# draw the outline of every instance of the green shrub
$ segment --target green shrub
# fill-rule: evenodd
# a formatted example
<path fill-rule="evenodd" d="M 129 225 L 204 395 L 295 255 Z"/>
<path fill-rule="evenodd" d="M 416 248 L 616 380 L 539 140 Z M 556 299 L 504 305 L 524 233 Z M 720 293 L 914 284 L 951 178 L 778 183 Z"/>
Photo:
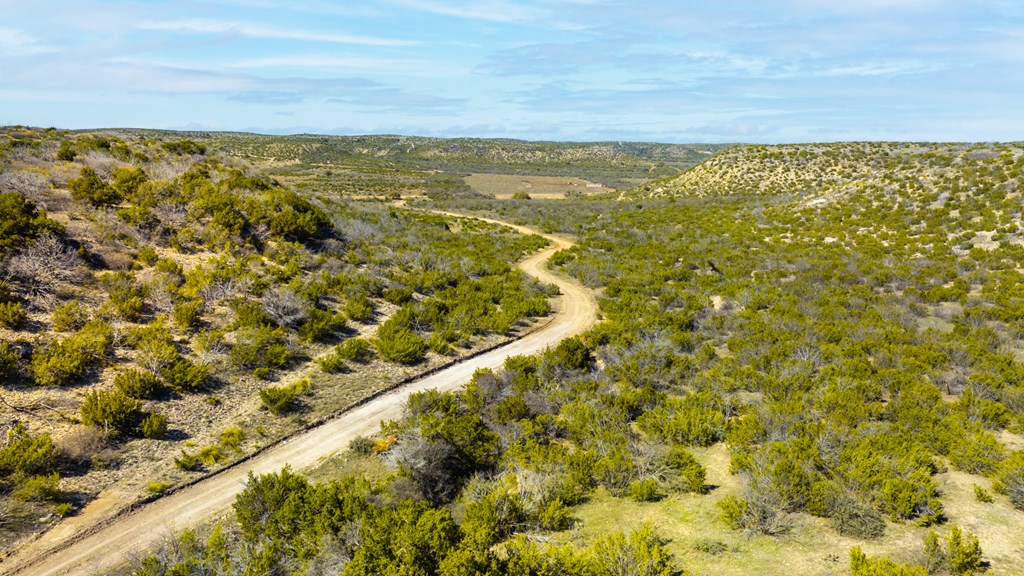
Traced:
<path fill-rule="evenodd" d="M 547 354 L 553 364 L 565 369 L 586 370 L 592 367 L 594 360 L 590 350 L 579 338 L 573 337 L 562 340 L 555 348 Z"/>
<path fill-rule="evenodd" d="M 121 201 L 121 196 L 117 190 L 102 180 L 97 174 L 93 168 L 86 166 L 81 169 L 80 177 L 68 182 L 72 197 L 77 201 L 89 203 L 96 207 L 111 206 Z"/>
<path fill-rule="evenodd" d="M 324 372 L 333 374 L 347 371 L 347 366 L 341 355 L 336 351 L 316 359 L 317 363 Z"/>
<path fill-rule="evenodd" d="M 869 504 L 851 499 L 842 499 L 832 512 L 831 522 L 833 526 L 840 535 L 864 539 L 880 538 L 885 532 L 885 522 L 877 508 Z"/>
<path fill-rule="evenodd" d="M 184 277 L 184 271 L 181 265 L 175 260 L 167 258 L 161 258 L 156 263 L 155 267 L 157 271 L 176 277 Z"/>
<path fill-rule="evenodd" d="M 670 397 L 660 405 L 643 413 L 637 420 L 637 424 L 644 432 L 673 443 L 688 445 L 709 446 L 725 437 L 725 418 L 723 413 L 717 408 L 715 398 L 708 393 L 688 394 L 684 398 Z"/>
<path fill-rule="evenodd" d="M 265 325 L 257 328 L 252 327 L 239 329 L 236 334 L 235 344 L 231 348 L 230 355 L 231 361 L 237 366 L 250 369 L 265 368 L 279 368 L 285 365 L 291 356 L 291 349 L 287 342 L 286 333 L 282 328 L 275 329 Z"/>
<path fill-rule="evenodd" d="M 413 292 L 412 290 L 405 288 L 391 288 L 385 290 L 383 294 L 384 300 L 397 306 L 400 306 L 409 302 L 412 300 Z"/>
<path fill-rule="evenodd" d="M 361 363 L 364 363 L 370 360 L 373 352 L 371 344 L 368 340 L 360 337 L 356 337 L 344 341 L 337 346 L 335 350 L 338 355 L 345 360 Z"/>
<path fill-rule="evenodd" d="M 188 453 L 183 450 L 180 456 L 174 458 L 175 467 L 185 472 L 197 470 L 200 465 L 199 459 L 194 455 Z"/>
<path fill-rule="evenodd" d="M 47 233 L 59 233 L 63 231 L 63 227 L 56 222 L 47 218 L 45 210 L 39 210 L 34 203 L 26 199 L 23 194 L 16 192 L 0 192 L 0 258 L 12 250 L 25 247 L 31 240 Z"/>
<path fill-rule="evenodd" d="M 728 550 L 728 545 L 724 542 L 708 538 L 699 538 L 694 544 L 694 549 L 701 552 L 714 556 L 720 555 Z"/>
<path fill-rule="evenodd" d="M 512 200 L 532 200 L 528 192 L 520 190 L 513 193 L 511 197 Z"/>
<path fill-rule="evenodd" d="M 167 430 L 167 418 L 163 415 L 154 412 L 146 416 L 142 421 L 140 427 L 141 434 L 143 438 L 152 439 L 161 439 L 165 437 Z"/>
<path fill-rule="evenodd" d="M 53 501 L 63 498 L 63 494 L 59 489 L 60 475 L 55 471 L 48 474 L 38 475 L 28 478 L 22 482 L 18 488 L 10 495 L 18 500 L 38 502 Z"/>
<path fill-rule="evenodd" d="M 669 483 L 684 491 L 696 493 L 704 493 L 705 487 L 706 471 L 691 453 L 682 446 L 672 445 L 666 458 L 666 464 L 679 474 L 678 478 Z"/>
<path fill-rule="evenodd" d="M 61 340 L 53 340 L 48 345 L 34 349 L 31 362 L 31 368 L 36 384 L 44 386 L 68 384 L 83 377 L 88 369 L 99 364 L 111 351 L 113 342 L 111 326 L 104 322 L 94 320 L 75 333 Z"/>
<path fill-rule="evenodd" d="M 94 364 L 94 359 L 70 337 L 66 340 L 52 342 L 46 346 L 35 350 L 32 355 L 31 368 L 35 383 L 41 386 L 62 386 L 73 382 L 83 377 L 88 369 Z"/>
<path fill-rule="evenodd" d="M 310 384 L 306 378 L 295 382 L 289 385 L 277 387 L 270 386 L 260 390 L 259 394 L 263 407 L 275 415 L 281 415 L 290 411 L 296 407 L 295 401 L 299 395 L 309 390 Z"/>
<path fill-rule="evenodd" d="M 928 576 L 928 571 L 922 566 L 898 564 L 886 558 L 873 559 L 869 558 L 864 554 L 859 546 L 853 546 L 850 551 L 850 568 L 853 576 Z"/>
<path fill-rule="evenodd" d="M 984 503 L 992 503 L 994 499 L 991 493 L 987 490 L 980 486 L 976 484 L 973 487 L 974 494 L 977 501 Z"/>
<path fill-rule="evenodd" d="M 115 388 L 129 397 L 137 399 L 151 399 L 160 395 L 165 390 L 156 375 L 149 372 L 136 369 L 127 369 L 117 374 L 113 381 Z"/>
<path fill-rule="evenodd" d="M 346 325 L 345 319 L 343 315 L 339 313 L 331 313 L 316 308 L 312 308 L 307 311 L 306 318 L 298 328 L 298 332 L 301 338 L 305 341 L 320 341 L 344 329 Z"/>
<path fill-rule="evenodd" d="M 159 255 L 154 247 L 150 245 L 146 245 L 138 249 L 135 257 L 138 261 L 147 266 L 153 266 L 159 259 Z"/>
<path fill-rule="evenodd" d="M 1024 510 L 1024 451 L 1019 450 L 1014 452 L 1005 460 L 1001 464 L 998 471 L 994 488 L 998 492 L 1008 496 L 1013 506 L 1020 510 Z"/>
<path fill-rule="evenodd" d="M 374 314 L 374 308 L 370 299 L 364 295 L 360 294 L 347 300 L 343 309 L 343 311 L 348 318 L 356 322 L 365 323 L 372 319 Z"/>
<path fill-rule="evenodd" d="M 166 142 L 161 143 L 161 147 L 168 152 L 177 155 L 203 155 L 207 152 L 205 145 L 196 142 L 190 139 L 184 139 L 182 140 Z"/>
<path fill-rule="evenodd" d="M 597 540 L 591 548 L 590 556 L 595 575 L 602 576 L 634 575 L 639 576 L 672 576 L 674 572 L 670 555 L 664 546 L 666 542 L 656 534 L 650 525 L 646 524 L 639 529 L 628 534 L 616 531 Z"/>
<path fill-rule="evenodd" d="M 426 344 L 422 337 L 407 328 L 401 327 L 389 320 L 380 326 L 377 331 L 377 336 L 374 341 L 377 351 L 384 360 L 409 365 L 418 363 L 423 357 L 426 350 Z"/>
<path fill-rule="evenodd" d="M 63 332 L 77 330 L 84 326 L 89 320 L 89 314 L 86 308 L 77 300 L 73 300 L 57 307 L 53 312 L 51 318 L 52 325 L 54 330 Z"/>
<path fill-rule="evenodd" d="M 73 162 L 77 156 L 77 152 L 75 151 L 73 142 L 66 140 L 60 142 L 60 147 L 56 155 L 57 160 L 65 162 Z"/>
<path fill-rule="evenodd" d="M 257 302 L 240 298 L 232 301 L 230 305 L 235 314 L 235 323 L 238 328 L 260 328 L 271 323 L 270 319 L 267 315 L 262 306 Z"/>
<path fill-rule="evenodd" d="M 117 167 L 110 171 L 113 182 L 113 186 L 121 196 L 130 198 L 134 196 L 141 186 L 146 183 L 148 179 L 145 173 L 141 168 L 137 167 L 126 168 L 122 167 Z"/>
<path fill-rule="evenodd" d="M 559 498 L 555 498 L 542 508 L 537 515 L 537 522 L 542 530 L 559 531 L 568 529 L 572 525 L 572 520 L 569 507 Z"/>
<path fill-rule="evenodd" d="M 172 315 L 176 323 L 181 330 L 191 331 L 196 327 L 201 319 L 206 304 L 201 300 L 184 300 L 176 303 L 173 308 Z"/>
<path fill-rule="evenodd" d="M 154 481 L 147 484 L 146 491 L 152 494 L 158 494 L 163 492 L 167 490 L 172 485 L 168 482 L 162 481 Z"/>
<path fill-rule="evenodd" d="M 141 205 L 129 205 L 117 209 L 116 214 L 117 218 L 124 223 L 144 231 L 151 233 L 157 230 L 160 225 L 160 220 L 149 207 Z M 147 248 L 152 248 L 147 246 L 141 249 L 136 255 L 136 261 L 146 265 L 152 265 L 152 262 L 146 261 L 151 258 L 155 261 L 155 251 L 150 255 L 147 249 L 146 253 L 141 252 Z"/>
<path fill-rule="evenodd" d="M 19 422 L 9 429 L 3 442 L 0 446 L 0 487 L 10 488 L 16 483 L 29 476 L 49 474 L 55 470 L 58 453 L 49 434 L 43 433 L 32 435 L 26 430 L 23 424 Z"/>
<path fill-rule="evenodd" d="M 348 446 L 350 450 L 358 454 L 366 456 L 372 455 L 374 452 L 374 447 L 375 443 L 373 439 L 365 436 L 357 436 L 351 440 Z"/>
<path fill-rule="evenodd" d="M 240 446 L 245 436 L 244 432 L 239 426 L 230 426 L 221 432 L 219 439 L 220 444 L 225 447 L 236 451 L 240 451 Z"/>
<path fill-rule="evenodd" d="M 138 321 L 144 307 L 145 289 L 137 284 L 132 274 L 122 270 L 102 277 L 102 282 L 106 286 L 109 297 L 109 304 L 122 319 L 131 322 Z"/>
<path fill-rule="evenodd" d="M 23 326 L 27 319 L 27 314 L 24 310 L 20 302 L 0 302 L 0 325 L 12 329 L 17 329 Z"/>
<path fill-rule="evenodd" d="M 435 332 L 427 341 L 427 347 L 434 353 L 442 355 L 449 355 L 454 353 L 454 350 L 448 340 L 443 334 Z"/>
<path fill-rule="evenodd" d="M 985 431 L 973 434 L 965 434 L 953 442 L 948 455 L 950 463 L 954 468 L 973 474 L 990 475 L 997 469 L 999 464 L 1005 457 L 1005 449 L 992 432 Z"/>
<path fill-rule="evenodd" d="M 13 379 L 18 372 L 20 361 L 20 355 L 17 348 L 7 341 L 0 340 L 0 377 L 6 380 Z"/>
<path fill-rule="evenodd" d="M 84 401 L 80 409 L 80 413 L 83 424 L 90 425 L 124 434 L 131 434 L 137 431 L 141 416 L 139 401 L 131 398 L 119 390 L 110 391 L 100 390 L 93 390 L 86 393 Z"/>
<path fill-rule="evenodd" d="M 224 462 L 228 459 L 221 450 L 219 446 L 211 445 L 200 449 L 196 456 L 197 459 L 204 464 L 210 466 Z"/>
<path fill-rule="evenodd" d="M 202 390 L 207 383 L 209 376 L 209 367 L 204 364 L 196 364 L 185 358 L 181 358 L 162 369 L 160 375 L 166 386 L 180 392 L 194 393 Z"/>
<path fill-rule="evenodd" d="M 947 544 L 945 556 L 946 563 L 951 573 L 958 576 L 969 576 L 983 571 L 982 558 L 982 552 L 978 538 L 973 533 L 969 533 L 965 536 L 959 527 L 953 526 L 947 539 Z"/>
<path fill-rule="evenodd" d="M 660 493 L 657 480 L 653 478 L 645 478 L 647 479 L 636 480 L 629 484 L 629 494 L 632 499 L 639 502 L 651 502 L 660 500 L 662 496 Z"/>

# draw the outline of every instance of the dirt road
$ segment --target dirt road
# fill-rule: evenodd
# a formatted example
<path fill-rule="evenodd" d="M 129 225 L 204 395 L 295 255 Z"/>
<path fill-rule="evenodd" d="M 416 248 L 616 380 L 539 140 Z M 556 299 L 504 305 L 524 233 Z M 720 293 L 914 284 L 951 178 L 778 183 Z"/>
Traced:
<path fill-rule="evenodd" d="M 568 337 L 585 332 L 596 320 L 597 304 L 591 292 L 577 282 L 551 273 L 544 266 L 554 252 L 573 245 L 565 239 L 541 234 L 553 245 L 519 263 L 520 269 L 544 282 L 557 285 L 563 294 L 556 301 L 556 313 L 546 324 L 521 339 L 445 369 L 378 397 L 269 449 L 249 460 L 221 471 L 202 481 L 99 525 L 89 525 L 88 519 L 70 518 L 0 564 L 0 574 L 30 576 L 101 573 L 124 561 L 128 554 L 142 552 L 170 533 L 229 514 L 234 497 L 243 489 L 249 472 L 260 474 L 277 471 L 287 465 L 299 471 L 347 447 L 352 438 L 375 433 L 383 420 L 399 418 L 406 398 L 411 393 L 430 389 L 453 390 L 466 383 L 477 368 L 499 368 L 508 356 L 533 354 Z M 535 230 L 481 218 L 489 222 L 506 225 L 526 234 L 538 234 Z"/>

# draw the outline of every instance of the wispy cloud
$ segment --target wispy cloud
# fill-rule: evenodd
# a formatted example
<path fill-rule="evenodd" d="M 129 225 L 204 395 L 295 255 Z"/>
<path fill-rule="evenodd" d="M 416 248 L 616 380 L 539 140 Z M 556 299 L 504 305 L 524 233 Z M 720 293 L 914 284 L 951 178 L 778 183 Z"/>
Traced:
<path fill-rule="evenodd" d="M 271 56 L 243 59 L 228 63 L 226 67 L 242 69 L 287 68 L 306 68 L 319 70 L 364 71 L 371 71 L 375 73 L 385 73 L 435 77 L 440 75 L 464 74 L 468 71 L 451 64 L 421 59 L 397 59 L 351 56 L 341 56 L 317 54 Z"/>
<path fill-rule="evenodd" d="M 1021 138 L 1024 110 L 1017 101 L 1024 85 L 1024 3 L 1007 0 L 877 0 L 797 0 L 685 3 L 657 0 L 373 0 L 356 3 L 333 0 L 210 0 L 206 2 L 37 0 L 33 3 L 6 2 L 0 27 L 0 110 L 10 122 L 73 126 L 127 124 L 170 126 L 199 122 L 233 130 L 262 123 L 284 126 L 350 126 L 351 130 L 582 139 L 618 135 L 626 139 L 781 140 L 891 136 L 978 139 Z"/>
<path fill-rule="evenodd" d="M 57 48 L 48 45 L 42 40 L 21 30 L 14 28 L 0 27 L 0 57 L 21 56 L 26 56 L 38 54 L 57 52 Z"/>
<path fill-rule="evenodd" d="M 209 20 L 193 19 L 192 20 L 162 21 L 141 21 L 135 27 L 139 29 L 199 34 L 232 35 L 231 34 L 260 39 L 272 39 L 373 46 L 416 46 L 418 42 L 407 40 L 348 34 L 328 33 L 310 30 L 276 27 L 247 22 L 237 21 Z"/>
<path fill-rule="evenodd" d="M 302 93 L 294 91 L 247 91 L 238 93 L 228 97 L 227 100 L 232 101 L 249 104 L 272 105 L 297 104 L 304 101 L 305 97 Z"/>
<path fill-rule="evenodd" d="M 504 0 L 449 0 L 445 1 L 433 0 L 391 0 L 392 3 L 406 8 L 425 12 L 464 19 L 508 23 L 535 21 L 542 17 L 547 12 L 531 6 L 524 2 L 508 2 Z"/>
<path fill-rule="evenodd" d="M 382 89 L 364 93 L 351 93 L 341 96 L 327 99 L 327 103 L 352 105 L 377 109 L 404 111 L 415 110 L 421 113 L 439 114 L 453 111 L 465 106 L 467 100 L 460 98 L 447 98 L 429 94 L 413 93 L 390 89 Z"/>

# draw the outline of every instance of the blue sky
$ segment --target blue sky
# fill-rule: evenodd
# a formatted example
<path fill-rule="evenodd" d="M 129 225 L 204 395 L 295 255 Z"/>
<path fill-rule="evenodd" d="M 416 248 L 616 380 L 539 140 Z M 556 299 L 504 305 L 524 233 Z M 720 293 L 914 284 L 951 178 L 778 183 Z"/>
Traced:
<path fill-rule="evenodd" d="M 794 142 L 852 140 L 1024 140 L 1024 4 L 1018 0 L 807 0 L 690 2 L 683 0 L 393 0 L 272 2 L 268 0 L 156 1 L 0 0 L 0 123 L 72 128 L 135 127 L 347 134 L 384 133 L 564 140 L 647 140 L 667 142 Z"/>

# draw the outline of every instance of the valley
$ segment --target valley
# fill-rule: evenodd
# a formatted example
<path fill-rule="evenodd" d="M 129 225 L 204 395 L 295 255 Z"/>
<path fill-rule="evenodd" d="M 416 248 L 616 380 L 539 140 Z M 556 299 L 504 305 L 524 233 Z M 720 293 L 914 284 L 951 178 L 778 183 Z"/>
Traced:
<path fill-rule="evenodd" d="M 6 433 L 2 536 L 9 549 L 0 573 L 56 574 L 103 556 L 102 571 L 112 568 L 110 550 L 144 545 L 121 573 L 155 575 L 202 568 L 206 573 L 417 574 L 1018 574 L 1024 571 L 1024 282 L 1021 186 L 1024 146 L 998 143 L 843 143 L 765 146 L 533 143 L 499 140 L 292 136 L 134 131 L 84 133 L 8 128 L 0 184 L 10 223 L 0 239 L 6 275 L 0 350 Z M 123 515 L 108 495 L 130 502 L 153 501 Z"/>

